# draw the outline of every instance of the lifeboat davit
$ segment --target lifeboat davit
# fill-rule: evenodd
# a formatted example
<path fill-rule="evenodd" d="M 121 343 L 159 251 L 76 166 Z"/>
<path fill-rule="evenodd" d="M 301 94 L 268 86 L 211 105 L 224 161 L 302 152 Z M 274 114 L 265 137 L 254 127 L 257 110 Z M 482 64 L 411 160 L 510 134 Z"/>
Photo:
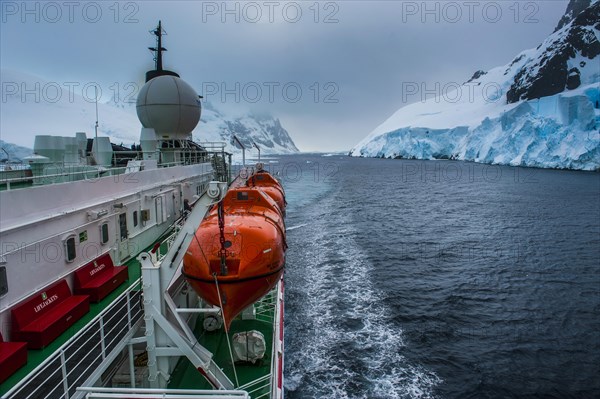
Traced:
<path fill-rule="evenodd" d="M 247 186 L 252 187 L 259 187 L 275 201 L 284 216 L 285 216 L 285 209 L 287 204 L 285 198 L 285 193 L 279 182 L 268 172 L 259 169 L 259 170 L 247 179 Z"/>
<path fill-rule="evenodd" d="M 284 270 L 286 245 L 285 238 L 285 227 L 282 214 L 275 201 L 259 187 L 240 187 L 230 190 L 218 204 L 214 205 L 200 225 L 184 257 L 183 264 L 183 274 L 199 296 L 212 305 L 221 307 L 225 324 L 228 328 L 231 322 L 241 311 L 255 302 L 269 292 L 279 280 Z"/>

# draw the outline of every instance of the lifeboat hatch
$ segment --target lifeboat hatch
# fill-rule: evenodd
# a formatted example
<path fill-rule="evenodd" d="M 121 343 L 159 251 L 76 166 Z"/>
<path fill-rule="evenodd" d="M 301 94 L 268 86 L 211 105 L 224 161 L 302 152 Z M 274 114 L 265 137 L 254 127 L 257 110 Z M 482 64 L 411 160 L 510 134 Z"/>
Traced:
<path fill-rule="evenodd" d="M 239 271 L 240 259 L 226 259 L 227 276 L 233 276 L 238 275 Z M 217 275 L 221 275 L 221 259 L 211 259 L 210 262 L 210 267 L 211 273 L 216 273 Z"/>

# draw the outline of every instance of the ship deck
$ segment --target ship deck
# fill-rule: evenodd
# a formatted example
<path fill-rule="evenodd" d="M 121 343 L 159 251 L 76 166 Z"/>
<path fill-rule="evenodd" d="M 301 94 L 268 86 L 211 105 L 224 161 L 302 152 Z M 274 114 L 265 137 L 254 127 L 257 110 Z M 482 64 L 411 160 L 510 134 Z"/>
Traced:
<path fill-rule="evenodd" d="M 253 399 L 260 398 L 269 398 L 271 394 L 271 372 L 273 368 L 273 335 L 275 320 L 276 298 L 277 290 L 275 289 L 255 304 L 256 315 L 254 319 L 244 320 L 239 316 L 233 320 L 228 334 L 226 334 L 223 327 L 214 332 L 206 332 L 203 327 L 203 319 L 199 317 L 194 328 L 194 332 L 200 344 L 213 353 L 213 357 L 236 387 L 247 391 Z M 140 263 L 133 257 L 126 264 L 129 269 L 129 280 L 117 288 L 100 302 L 90 304 L 90 311 L 78 321 L 73 326 L 45 348 L 40 350 L 28 350 L 28 363 L 12 375 L 0 387 L 0 397 L 5 394 L 56 351 L 76 333 L 82 329 L 114 301 L 120 295 L 138 281 L 141 274 Z M 234 370 L 227 342 L 227 338 L 231 339 L 237 332 L 259 330 L 264 336 L 266 343 L 265 357 L 254 364 L 247 362 L 242 363 L 236 362 Z M 181 357 L 174 370 L 167 388 L 172 389 L 213 389 L 209 383 L 191 363 L 186 357 Z"/>
<path fill-rule="evenodd" d="M 231 337 L 238 332 L 254 330 L 260 331 L 264 335 L 266 343 L 265 357 L 254 364 L 247 362 L 242 363 L 236 362 L 234 371 L 227 341 L 227 336 L 222 326 L 217 332 L 205 332 L 202 323 L 202 318 L 198 318 L 194 332 L 200 344 L 213 353 L 214 359 L 223 369 L 232 382 L 236 383 L 236 373 L 237 379 L 236 389 L 240 388 L 246 390 L 253 399 L 270 397 L 271 386 L 270 381 L 273 357 L 273 334 L 276 300 L 276 290 L 274 290 L 256 304 L 256 320 L 243 320 L 239 317 L 232 321 L 228 336 L 231 343 Z M 182 357 L 172 373 L 168 388 L 191 389 L 212 389 L 211 385 L 207 381 L 190 362 L 187 358 Z"/>
<path fill-rule="evenodd" d="M 98 303 L 90 303 L 90 311 L 87 313 L 72 326 L 44 349 L 29 349 L 28 352 L 27 364 L 18 370 L 3 383 L 0 385 L 0 396 L 4 395 L 14 386 L 38 366 L 42 363 L 74 335 L 74 334 L 82 329 L 116 299 L 120 295 L 130 287 L 137 282 L 141 275 L 140 264 L 134 257 L 125 263 L 128 267 L 129 279 L 115 290 Z"/>

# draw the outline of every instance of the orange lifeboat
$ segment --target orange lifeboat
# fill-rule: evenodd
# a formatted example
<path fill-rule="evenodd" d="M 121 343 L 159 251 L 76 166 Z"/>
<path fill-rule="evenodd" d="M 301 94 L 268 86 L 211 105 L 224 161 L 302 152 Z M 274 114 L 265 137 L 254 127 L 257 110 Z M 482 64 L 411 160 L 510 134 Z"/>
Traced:
<path fill-rule="evenodd" d="M 259 170 L 247 179 L 247 186 L 252 187 L 259 187 L 275 201 L 281 211 L 282 215 L 285 215 L 285 209 L 287 204 L 285 198 L 285 193 L 279 182 L 269 173 L 263 170 Z"/>
<path fill-rule="evenodd" d="M 227 329 L 231 322 L 241 311 L 255 302 L 270 291 L 280 279 L 284 269 L 286 244 L 285 239 L 285 225 L 277 205 L 260 187 L 238 187 L 230 190 L 221 201 L 212 208 L 197 230 L 183 259 L 183 274 L 199 296 L 209 303 L 222 308 L 222 313 Z"/>

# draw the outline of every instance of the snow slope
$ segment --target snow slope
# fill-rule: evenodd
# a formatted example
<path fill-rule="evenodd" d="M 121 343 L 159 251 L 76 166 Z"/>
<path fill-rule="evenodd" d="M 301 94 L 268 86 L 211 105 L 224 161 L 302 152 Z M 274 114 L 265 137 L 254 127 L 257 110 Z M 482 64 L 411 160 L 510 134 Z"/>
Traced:
<path fill-rule="evenodd" d="M 256 143 L 261 148 L 261 154 L 290 154 L 299 152 L 288 133 L 282 126 L 279 120 L 269 115 L 259 115 L 249 114 L 239 117 L 231 118 L 224 115 L 209 103 L 204 102 L 202 112 L 201 121 L 193 133 L 195 141 L 201 143 L 205 141 L 218 141 L 227 143 L 228 152 L 238 153 L 241 151 L 234 143 L 232 132 L 241 141 L 248 150 L 248 154 L 256 155 L 257 151 L 252 147 L 252 143 Z"/>
<path fill-rule="evenodd" d="M 2 149 L 0 152 L 0 163 L 10 162 L 13 163 L 13 162 L 20 163 L 22 159 L 33 154 L 33 150 L 30 148 L 20 146 L 9 143 L 7 143 L 0 139 L 0 148 Z"/>
<path fill-rule="evenodd" d="M 74 136 L 75 132 L 86 132 L 89 139 L 94 136 L 95 109 L 93 88 L 88 89 L 88 94 L 84 94 L 82 86 L 76 87 L 75 93 L 69 93 L 67 85 L 47 81 L 41 78 L 24 73 L 3 69 L 1 73 L 2 93 L 0 108 L 0 139 L 6 142 L 31 148 L 36 134 L 49 134 L 61 136 Z M 235 133 L 249 148 L 253 140 L 261 149 L 263 154 L 285 154 L 299 152 L 288 133 L 282 126 L 279 120 L 269 115 L 258 116 L 250 114 L 238 117 L 223 114 L 209 104 L 204 103 L 200 122 L 192 133 L 196 142 L 216 141 L 227 142 L 226 150 L 235 153 L 242 152 L 232 144 L 231 133 Z M 141 125 L 137 117 L 135 104 L 109 103 L 99 103 L 99 136 L 109 136 L 112 142 L 126 144 L 139 143 Z"/>
<path fill-rule="evenodd" d="M 355 156 L 430 159 L 456 159 L 487 163 L 573 169 L 596 170 L 600 168 L 600 50 L 600 2 L 595 1 L 580 14 L 551 35 L 537 48 L 522 52 L 511 63 L 485 72 L 479 71 L 467 82 L 430 99 L 411 104 L 400 109 L 352 149 L 350 155 Z M 568 84 L 568 76 L 564 76 L 563 86 L 553 86 L 554 94 L 535 98 L 534 94 L 548 81 L 559 82 L 558 76 L 562 73 L 578 76 Z M 561 62 L 567 63 L 564 71 L 555 69 L 552 65 Z M 510 102 L 506 95 L 513 95 Z"/>

